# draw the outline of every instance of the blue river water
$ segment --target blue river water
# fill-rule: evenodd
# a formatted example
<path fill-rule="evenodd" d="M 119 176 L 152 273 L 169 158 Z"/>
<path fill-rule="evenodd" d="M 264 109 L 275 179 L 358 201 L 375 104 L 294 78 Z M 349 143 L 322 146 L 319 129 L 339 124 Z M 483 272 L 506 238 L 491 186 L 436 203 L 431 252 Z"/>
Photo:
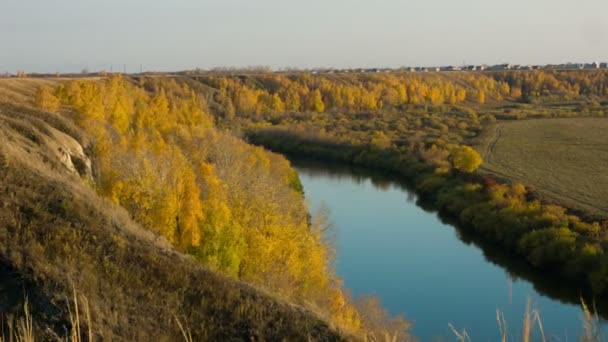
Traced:
<path fill-rule="evenodd" d="M 391 314 L 402 314 L 414 324 L 411 333 L 422 341 L 454 341 L 455 337 L 448 324 L 460 330 L 465 328 L 472 341 L 499 341 L 500 335 L 497 320 L 497 309 L 504 315 L 510 341 L 520 340 L 526 304 L 530 300 L 532 309 L 538 310 L 546 338 L 550 341 L 577 341 L 583 330 L 583 315 L 575 289 L 550 275 L 539 275 L 489 247 L 483 248 L 466 237 L 453 226 L 443 222 L 437 214 L 422 208 L 415 194 L 401 184 L 367 172 L 346 167 L 292 160 L 298 172 L 313 213 L 322 206 L 329 209 L 337 251 L 335 265 L 338 276 L 344 280 L 344 285 L 354 295 L 376 295 Z M 533 341 L 540 338 L 540 328 L 535 323 Z"/>

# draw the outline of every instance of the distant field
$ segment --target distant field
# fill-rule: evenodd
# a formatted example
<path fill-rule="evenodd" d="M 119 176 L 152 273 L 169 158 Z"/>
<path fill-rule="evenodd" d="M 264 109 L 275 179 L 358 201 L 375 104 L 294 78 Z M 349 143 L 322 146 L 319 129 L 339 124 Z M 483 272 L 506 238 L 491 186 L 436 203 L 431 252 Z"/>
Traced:
<path fill-rule="evenodd" d="M 565 206 L 604 216 L 608 215 L 608 119 L 598 118 L 570 118 L 566 119 L 545 119 L 505 122 L 498 123 L 484 134 L 476 147 L 484 158 L 483 171 L 534 186 L 542 196 Z"/>

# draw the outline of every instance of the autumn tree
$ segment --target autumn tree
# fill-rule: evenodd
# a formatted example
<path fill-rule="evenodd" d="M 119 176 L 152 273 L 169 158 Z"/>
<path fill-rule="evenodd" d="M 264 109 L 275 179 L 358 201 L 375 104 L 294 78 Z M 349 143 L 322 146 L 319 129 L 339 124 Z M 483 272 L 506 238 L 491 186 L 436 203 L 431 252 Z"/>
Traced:
<path fill-rule="evenodd" d="M 480 155 L 472 147 L 462 145 L 454 148 L 451 152 L 451 157 L 452 163 L 454 168 L 458 170 L 470 173 L 476 170 L 482 163 L 482 159 Z"/>
<path fill-rule="evenodd" d="M 41 86 L 37 91 L 35 97 L 35 103 L 37 107 L 45 111 L 52 112 L 57 112 L 59 108 L 60 104 L 60 100 L 54 95 L 51 88 L 45 86 Z"/>
<path fill-rule="evenodd" d="M 481 104 L 485 104 L 486 100 L 486 94 L 484 90 L 479 90 L 477 96 L 477 103 Z"/>
<path fill-rule="evenodd" d="M 382 132 L 380 131 L 375 131 L 373 135 L 371 140 L 371 144 L 376 147 L 382 149 L 383 149 L 387 148 L 391 146 L 391 139 Z"/>
<path fill-rule="evenodd" d="M 317 89 L 310 94 L 310 109 L 318 113 L 321 113 L 325 111 L 325 105 L 322 98 L 321 92 Z"/>

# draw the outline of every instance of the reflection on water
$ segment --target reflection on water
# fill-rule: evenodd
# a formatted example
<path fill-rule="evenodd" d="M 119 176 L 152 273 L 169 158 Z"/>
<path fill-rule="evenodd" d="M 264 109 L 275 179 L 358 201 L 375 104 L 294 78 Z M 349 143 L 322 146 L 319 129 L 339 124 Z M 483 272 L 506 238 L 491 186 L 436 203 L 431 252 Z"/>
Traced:
<path fill-rule="evenodd" d="M 437 216 L 430 204 L 419 200 L 407 183 L 395 181 L 385 174 L 338 164 L 312 162 L 301 160 L 291 160 L 299 173 L 307 197 L 312 201 L 313 210 L 323 203 L 329 208 L 336 233 L 337 258 L 336 263 L 338 275 L 344 279 L 344 284 L 354 295 L 376 294 L 392 314 L 402 313 L 414 322 L 414 334 L 423 341 L 436 340 L 454 340 L 447 323 L 461 329 L 465 328 L 474 341 L 495 341 L 500 337 L 495 313 L 498 308 L 503 312 L 513 339 L 521 334 L 523 316 L 528 298 L 540 312 L 545 331 L 556 340 L 577 340 L 582 331 L 582 313 L 579 307 L 581 291 L 574 283 L 568 283 L 550 274 L 531 269 L 523 260 L 509 255 L 499 248 L 475 238 L 464 230 L 455 229 L 448 218 Z"/>

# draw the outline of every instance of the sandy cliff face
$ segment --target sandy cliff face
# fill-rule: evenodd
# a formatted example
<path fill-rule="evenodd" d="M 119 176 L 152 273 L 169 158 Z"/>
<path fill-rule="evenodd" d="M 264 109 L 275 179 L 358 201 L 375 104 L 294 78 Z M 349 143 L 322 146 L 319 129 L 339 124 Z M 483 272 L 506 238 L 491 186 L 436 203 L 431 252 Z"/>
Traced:
<path fill-rule="evenodd" d="M 92 177 L 91 161 L 85 153 L 82 145 L 77 140 L 34 115 L 32 110 L 29 114 L 23 112 L 16 114 L 11 110 L 0 110 L 0 136 L 2 137 L 4 154 L 6 160 L 10 154 L 13 158 L 26 159 L 34 163 L 45 163 L 55 166 L 62 165 L 68 172 L 85 177 Z M 53 115 L 49 113 L 45 115 Z"/>
<path fill-rule="evenodd" d="M 1 79 L 0 84 L 0 135 L 3 154 L 0 158 L 6 162 L 10 156 L 34 164 L 45 164 L 60 169 L 61 164 L 68 173 L 85 177 L 92 177 L 92 170 L 91 161 L 85 152 L 90 143 L 82 131 L 77 128 L 69 119 L 62 115 L 38 110 L 34 104 L 35 93 L 39 87 L 49 87 L 56 86 L 62 80 L 36 79 Z"/>

